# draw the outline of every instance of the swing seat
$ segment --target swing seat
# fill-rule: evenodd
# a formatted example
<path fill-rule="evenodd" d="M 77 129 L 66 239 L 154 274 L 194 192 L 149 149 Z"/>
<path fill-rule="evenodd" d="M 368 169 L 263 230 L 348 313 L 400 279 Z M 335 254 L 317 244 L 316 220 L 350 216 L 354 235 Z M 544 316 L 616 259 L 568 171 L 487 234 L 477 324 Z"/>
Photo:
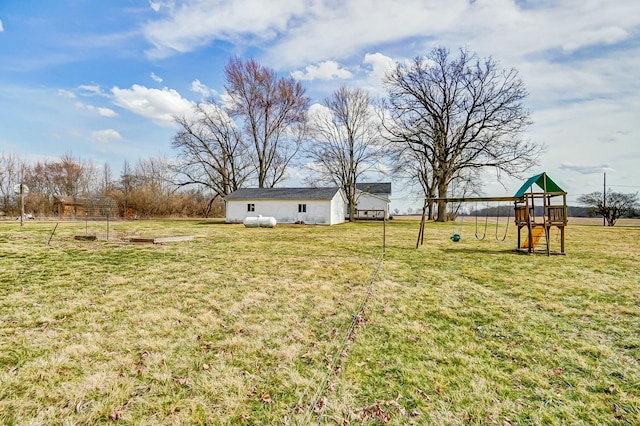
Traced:
<path fill-rule="evenodd" d="M 456 233 L 457 234 L 453 234 L 450 238 L 453 242 L 459 242 L 461 240 L 461 236 L 460 235 Z"/>

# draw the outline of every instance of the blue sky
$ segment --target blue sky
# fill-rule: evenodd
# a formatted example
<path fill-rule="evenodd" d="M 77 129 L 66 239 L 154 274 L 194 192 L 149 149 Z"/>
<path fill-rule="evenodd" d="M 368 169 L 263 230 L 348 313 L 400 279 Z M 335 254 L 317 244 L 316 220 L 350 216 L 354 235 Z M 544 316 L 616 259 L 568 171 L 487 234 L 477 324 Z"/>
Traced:
<path fill-rule="evenodd" d="M 618 192 L 640 191 L 640 2 L 636 0 L 449 0 L 341 0 L 192 0 L 188 1 L 134 0 L 27 0 L 0 2 L 0 152 L 17 154 L 27 159 L 56 159 L 66 153 L 97 164 L 109 163 L 117 175 L 126 159 L 132 163 L 156 155 L 172 156 L 171 139 L 176 130 L 170 118 L 185 111 L 205 97 L 223 93 L 223 67 L 231 56 L 254 57 L 279 73 L 301 79 L 313 101 L 317 103 L 342 84 L 366 88 L 376 96 L 384 96 L 381 78 L 392 63 L 425 54 L 435 46 L 466 47 L 482 56 L 492 55 L 504 67 L 517 67 L 530 93 L 527 103 L 534 121 L 526 136 L 547 146 L 539 167 L 526 174 L 545 171 L 569 193 L 570 203 L 583 193 L 601 190 L 604 171 L 609 185 Z M 486 195 L 511 195 L 522 182 L 508 179 L 505 188 L 498 183 L 492 170 L 484 175 Z M 394 205 L 418 205 L 400 191 L 394 191 Z M 294 169 L 288 184 L 295 185 L 301 172 Z"/>

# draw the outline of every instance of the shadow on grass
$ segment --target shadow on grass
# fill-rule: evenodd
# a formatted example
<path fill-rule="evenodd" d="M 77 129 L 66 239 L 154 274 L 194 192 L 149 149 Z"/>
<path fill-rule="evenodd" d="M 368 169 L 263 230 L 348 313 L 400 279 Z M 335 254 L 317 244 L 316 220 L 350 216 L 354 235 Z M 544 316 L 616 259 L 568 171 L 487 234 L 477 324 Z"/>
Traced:
<path fill-rule="evenodd" d="M 443 252 L 448 253 L 462 253 L 475 254 L 498 255 L 518 255 L 529 254 L 520 252 L 515 249 L 490 250 L 477 248 L 447 248 L 442 250 Z"/>
<path fill-rule="evenodd" d="M 225 219 L 223 218 L 212 218 L 210 219 L 205 219 L 200 221 L 195 224 L 197 225 L 221 225 L 225 224 Z"/>

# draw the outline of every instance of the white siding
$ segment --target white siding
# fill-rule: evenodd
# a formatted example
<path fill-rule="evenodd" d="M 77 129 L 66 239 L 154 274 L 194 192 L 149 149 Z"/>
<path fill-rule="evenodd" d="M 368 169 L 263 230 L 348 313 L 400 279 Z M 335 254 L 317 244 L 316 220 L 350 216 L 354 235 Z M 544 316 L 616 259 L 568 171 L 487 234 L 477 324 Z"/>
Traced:
<path fill-rule="evenodd" d="M 356 201 L 356 210 L 384 210 L 385 217 L 389 217 L 389 202 L 384 198 L 379 196 L 364 192 L 358 190 Z M 364 212 L 360 212 L 359 217 L 367 217 Z M 373 213 L 369 213 L 369 217 L 376 217 Z M 348 216 L 348 209 L 347 214 Z"/>
<path fill-rule="evenodd" d="M 274 217 L 278 223 L 294 223 L 300 221 L 309 224 L 323 224 L 330 225 L 344 222 L 344 201 L 339 190 L 332 200 L 228 200 L 226 203 L 226 222 L 231 223 L 239 223 L 249 216 L 256 216 L 260 215 L 268 217 Z M 298 212 L 300 204 L 306 205 L 306 212 Z M 255 204 L 255 211 L 248 211 L 248 204 Z"/>
<path fill-rule="evenodd" d="M 334 196 L 331 202 L 331 210 L 330 214 L 331 220 L 331 224 L 344 223 L 346 215 L 345 206 L 346 198 L 343 191 L 339 190 Z"/>

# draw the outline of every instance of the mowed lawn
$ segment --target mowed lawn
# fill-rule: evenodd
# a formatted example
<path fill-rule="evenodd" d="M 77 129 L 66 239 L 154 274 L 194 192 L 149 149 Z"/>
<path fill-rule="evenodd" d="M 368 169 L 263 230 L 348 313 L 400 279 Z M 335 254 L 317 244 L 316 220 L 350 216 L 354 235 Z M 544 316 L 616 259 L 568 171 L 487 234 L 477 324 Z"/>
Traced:
<path fill-rule="evenodd" d="M 640 424 L 640 227 L 568 226 L 565 256 L 515 254 L 515 232 L 512 227 L 505 242 L 497 242 L 492 224 L 484 241 L 474 239 L 474 224 L 464 224 L 460 243 L 449 241 L 452 225 L 427 223 L 424 245 L 415 250 L 419 222 L 393 220 L 386 226 L 386 252 L 381 265 L 383 230 L 381 222 L 323 226 L 279 226 L 274 229 L 252 229 L 207 220 L 110 222 L 109 241 L 75 241 L 74 235 L 106 234 L 106 223 L 60 223 L 52 237 L 54 222 L 0 222 L 0 424 L 35 425 L 99 424 L 147 425 L 232 424 L 262 425 L 349 424 L 437 425 Z M 153 245 L 127 243 L 129 237 L 190 236 L 194 240 Z"/>

